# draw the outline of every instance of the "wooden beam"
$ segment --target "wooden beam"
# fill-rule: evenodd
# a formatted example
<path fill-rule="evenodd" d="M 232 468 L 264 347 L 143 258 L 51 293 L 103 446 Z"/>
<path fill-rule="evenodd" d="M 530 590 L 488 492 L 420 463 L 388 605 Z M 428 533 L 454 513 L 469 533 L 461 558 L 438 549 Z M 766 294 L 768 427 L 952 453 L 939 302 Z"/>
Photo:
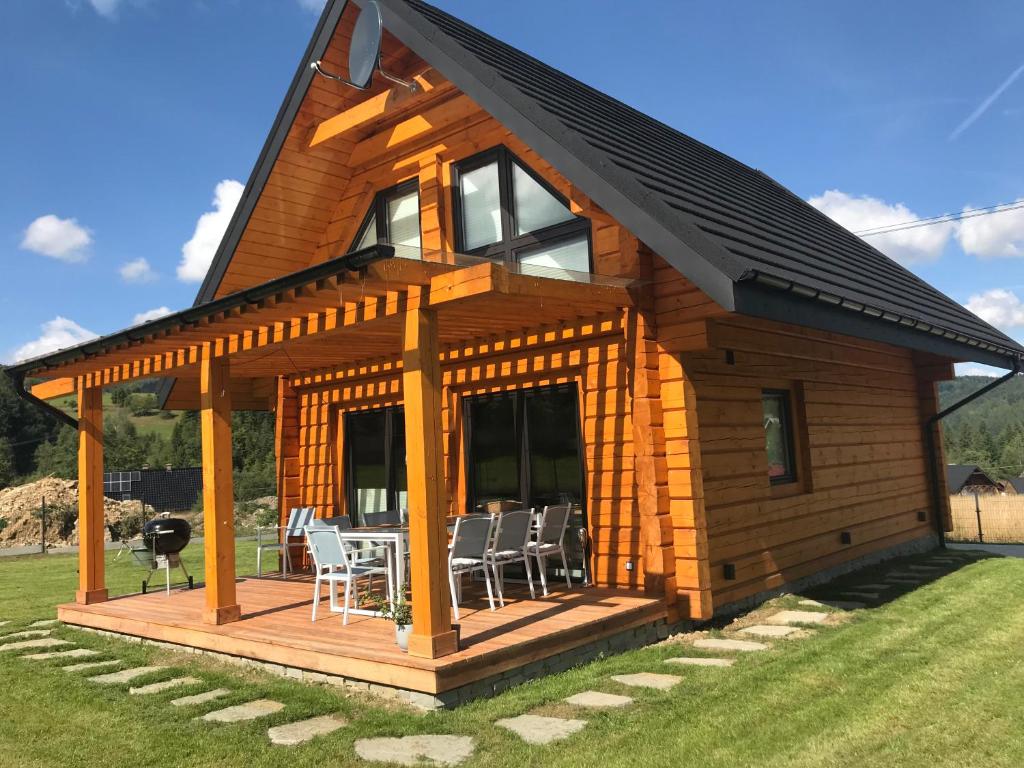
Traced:
<path fill-rule="evenodd" d="M 79 588 L 76 594 L 76 602 L 80 604 L 91 604 L 107 600 L 108 593 L 105 587 L 104 558 L 103 436 L 102 387 L 87 385 L 92 383 L 83 378 L 78 382 L 78 404 L 79 436 L 78 459 L 79 483 Z"/>
<path fill-rule="evenodd" d="M 331 139 L 349 134 L 400 108 L 405 111 L 415 107 L 421 107 L 434 100 L 441 94 L 454 89 L 451 85 L 442 79 L 436 72 L 431 71 L 414 77 L 420 89 L 414 92 L 403 86 L 397 86 L 369 98 L 318 124 L 309 142 L 309 147 L 315 147 Z"/>
<path fill-rule="evenodd" d="M 457 652 L 457 640 L 451 625 L 450 599 L 446 576 L 447 532 L 446 524 L 447 506 L 442 438 L 442 381 L 438 344 L 438 323 L 436 311 L 418 308 L 407 310 L 404 321 L 403 344 L 403 389 L 404 395 L 410 538 L 413 628 L 409 643 L 409 655 L 434 658 Z"/>
<path fill-rule="evenodd" d="M 214 358 L 211 344 L 205 344 L 202 351 L 200 383 L 203 482 L 204 542 L 206 579 L 204 621 L 211 624 L 223 624 L 238 620 L 240 616 L 240 607 L 236 602 L 233 497 L 231 408 L 228 358 Z"/>
<path fill-rule="evenodd" d="M 48 400 L 63 397 L 77 393 L 77 384 L 74 378 L 67 377 L 46 381 L 36 384 L 31 387 L 31 393 L 33 396 L 43 400 Z"/>

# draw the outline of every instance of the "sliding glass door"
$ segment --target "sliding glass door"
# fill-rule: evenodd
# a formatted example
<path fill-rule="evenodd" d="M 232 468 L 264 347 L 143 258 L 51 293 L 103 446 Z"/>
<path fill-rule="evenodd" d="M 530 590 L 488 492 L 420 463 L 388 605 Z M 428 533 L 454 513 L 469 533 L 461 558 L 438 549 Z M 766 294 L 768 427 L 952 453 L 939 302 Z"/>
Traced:
<path fill-rule="evenodd" d="M 583 467 L 577 390 L 573 384 L 550 387 L 535 388 L 467 398 L 464 406 L 467 454 L 467 512 L 477 512 L 496 507 L 501 502 L 509 502 L 511 506 L 532 507 L 540 512 L 545 506 L 572 503 L 580 512 L 574 516 L 566 538 L 567 550 L 572 554 L 570 570 L 581 570 L 584 558 L 581 533 L 585 530 Z"/>
<path fill-rule="evenodd" d="M 346 457 L 346 495 L 349 514 L 354 525 L 362 525 L 367 514 L 405 508 L 407 504 L 407 490 L 405 452 L 404 413 L 401 408 L 383 408 L 369 411 L 348 413 L 344 419 L 344 442 Z"/>

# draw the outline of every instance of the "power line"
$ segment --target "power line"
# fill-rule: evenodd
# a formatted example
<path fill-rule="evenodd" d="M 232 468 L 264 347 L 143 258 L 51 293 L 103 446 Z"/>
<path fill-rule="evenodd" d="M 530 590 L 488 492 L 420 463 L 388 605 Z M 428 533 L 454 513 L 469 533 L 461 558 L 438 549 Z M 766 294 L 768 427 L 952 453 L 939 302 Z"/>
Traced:
<path fill-rule="evenodd" d="M 856 236 L 865 237 L 892 233 L 921 227 L 967 219 L 1024 208 L 1024 200 L 1020 200 L 1013 203 L 992 205 L 968 210 L 959 213 L 945 214 L 908 221 L 889 225 L 885 225 L 855 232 Z"/>

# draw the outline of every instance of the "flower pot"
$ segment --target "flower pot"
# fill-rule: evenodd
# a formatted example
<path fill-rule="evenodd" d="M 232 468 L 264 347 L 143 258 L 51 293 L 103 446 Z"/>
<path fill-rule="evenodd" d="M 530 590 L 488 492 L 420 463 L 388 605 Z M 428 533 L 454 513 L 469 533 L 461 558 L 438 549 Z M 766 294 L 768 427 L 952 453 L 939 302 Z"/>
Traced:
<path fill-rule="evenodd" d="M 412 626 L 408 625 L 400 626 L 396 625 L 395 630 L 397 644 L 403 652 L 408 652 L 408 643 L 412 630 Z"/>

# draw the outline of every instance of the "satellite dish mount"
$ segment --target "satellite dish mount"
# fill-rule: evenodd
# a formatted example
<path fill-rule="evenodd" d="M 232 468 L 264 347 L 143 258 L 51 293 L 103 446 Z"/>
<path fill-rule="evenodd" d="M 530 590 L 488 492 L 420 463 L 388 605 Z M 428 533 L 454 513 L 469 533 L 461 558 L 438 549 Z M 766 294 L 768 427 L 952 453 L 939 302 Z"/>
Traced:
<path fill-rule="evenodd" d="M 408 81 L 384 70 L 381 63 L 381 53 L 383 28 L 379 6 L 375 0 L 365 0 L 361 11 L 354 25 L 349 51 L 348 78 L 325 71 L 322 67 L 320 59 L 312 63 L 311 68 L 323 77 L 340 82 L 360 90 L 368 90 L 371 85 L 374 71 L 378 71 L 386 79 L 414 91 L 419 90 L 419 85 L 414 81 Z"/>

